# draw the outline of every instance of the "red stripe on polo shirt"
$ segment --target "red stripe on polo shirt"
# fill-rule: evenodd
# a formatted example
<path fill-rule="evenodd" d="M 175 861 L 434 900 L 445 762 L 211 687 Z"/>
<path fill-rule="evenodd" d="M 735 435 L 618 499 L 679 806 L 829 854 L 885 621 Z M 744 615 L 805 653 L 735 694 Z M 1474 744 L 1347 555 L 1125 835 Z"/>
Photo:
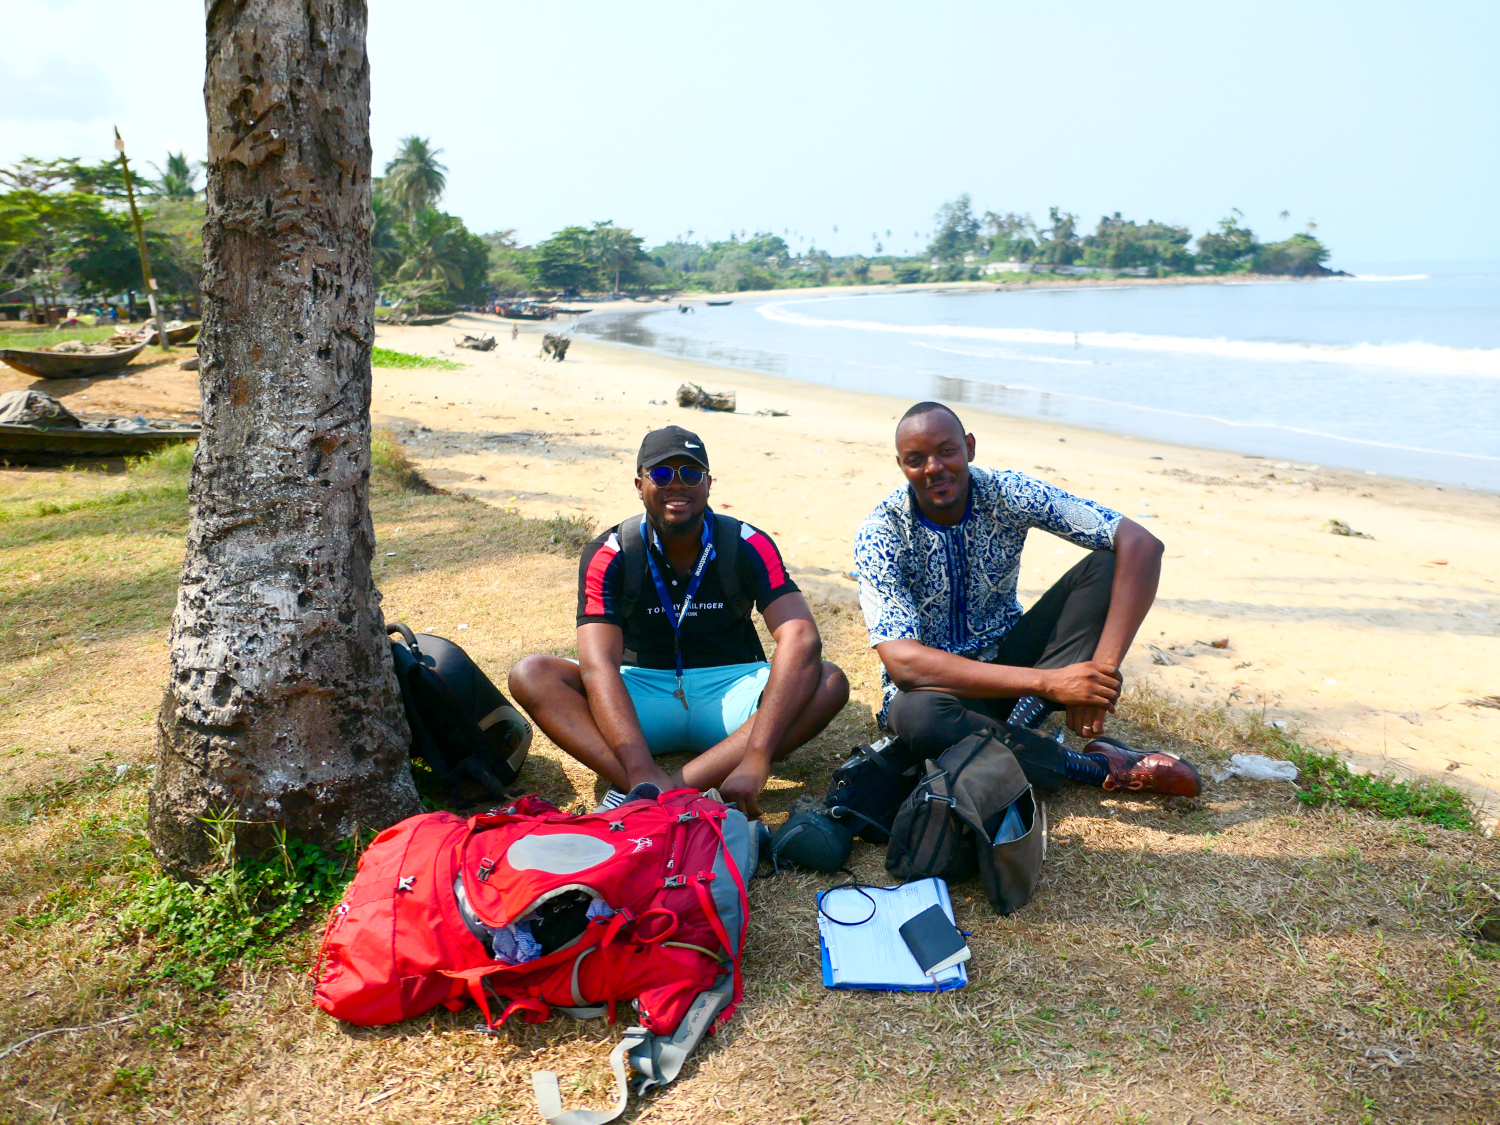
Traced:
<path fill-rule="evenodd" d="M 766 535 L 746 523 L 742 523 L 741 536 L 758 554 L 767 571 L 768 588 L 773 590 L 786 583 L 787 577 L 782 561 L 774 545 Z"/>
<path fill-rule="evenodd" d="M 604 616 L 608 614 L 604 594 L 604 581 L 606 572 L 619 552 L 620 548 L 617 536 L 612 533 L 604 544 L 599 548 L 591 560 L 585 578 L 585 614 L 591 616 Z"/>

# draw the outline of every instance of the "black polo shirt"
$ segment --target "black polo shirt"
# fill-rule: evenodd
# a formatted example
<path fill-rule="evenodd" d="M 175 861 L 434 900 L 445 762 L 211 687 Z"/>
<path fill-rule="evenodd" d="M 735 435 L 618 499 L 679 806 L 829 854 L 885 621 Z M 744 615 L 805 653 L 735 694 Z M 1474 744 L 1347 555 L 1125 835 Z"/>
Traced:
<path fill-rule="evenodd" d="M 582 552 L 579 569 L 577 624 L 601 622 L 619 626 L 624 631 L 625 664 L 646 668 L 672 670 L 675 666 L 672 630 L 648 566 L 634 609 L 627 620 L 622 614 L 624 558 L 619 538 L 621 525 L 615 525 L 587 545 Z M 681 627 L 681 645 L 684 668 L 712 667 L 763 661 L 765 657 L 748 606 L 742 614 L 726 602 L 717 558 L 706 567 L 697 593 Z M 770 536 L 744 522 L 736 562 L 741 592 L 761 614 L 780 596 L 797 591 Z M 661 551 L 654 528 L 647 522 L 649 550 L 674 602 L 673 616 L 679 611 L 691 576 L 678 575 Z"/>

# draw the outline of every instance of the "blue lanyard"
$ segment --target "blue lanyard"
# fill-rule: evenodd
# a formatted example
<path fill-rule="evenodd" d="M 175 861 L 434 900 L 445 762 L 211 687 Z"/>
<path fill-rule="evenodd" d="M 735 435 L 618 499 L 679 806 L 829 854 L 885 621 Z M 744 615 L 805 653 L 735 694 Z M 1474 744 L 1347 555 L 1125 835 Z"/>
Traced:
<path fill-rule="evenodd" d="M 641 522 L 641 535 L 647 547 L 647 561 L 665 614 L 674 634 L 674 655 L 678 690 L 673 694 L 688 707 L 682 684 L 684 671 L 680 644 L 682 623 L 699 588 L 708 563 L 715 555 L 713 544 L 712 513 L 705 510 L 702 528 L 702 550 L 687 587 L 681 608 L 674 615 L 672 599 L 650 549 L 650 539 L 647 533 L 647 519 Z"/>

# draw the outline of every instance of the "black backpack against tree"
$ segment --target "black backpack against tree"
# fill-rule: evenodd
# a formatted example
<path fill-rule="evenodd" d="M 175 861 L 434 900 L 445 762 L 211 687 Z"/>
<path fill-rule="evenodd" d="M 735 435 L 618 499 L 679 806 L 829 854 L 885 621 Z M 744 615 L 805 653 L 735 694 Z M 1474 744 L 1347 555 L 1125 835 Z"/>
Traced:
<path fill-rule="evenodd" d="M 399 634 L 402 640 L 391 642 L 395 670 L 411 735 L 410 757 L 423 760 L 454 797 L 465 779 L 479 783 L 492 798 L 505 799 L 527 757 L 533 731 L 529 723 L 459 645 L 433 635 L 415 634 L 401 622 L 390 622 L 386 631 Z"/>

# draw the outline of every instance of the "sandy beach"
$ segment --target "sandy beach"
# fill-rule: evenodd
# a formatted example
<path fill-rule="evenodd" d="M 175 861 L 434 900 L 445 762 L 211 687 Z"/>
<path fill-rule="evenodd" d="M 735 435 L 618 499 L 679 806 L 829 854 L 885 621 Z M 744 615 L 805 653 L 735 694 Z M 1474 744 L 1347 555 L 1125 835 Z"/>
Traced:
<path fill-rule="evenodd" d="M 1127 664 L 1128 680 L 1155 684 L 1178 699 L 1289 724 L 1311 745 L 1330 748 L 1357 766 L 1440 778 L 1469 792 L 1493 818 L 1500 805 L 1500 709 L 1467 704 L 1500 693 L 1500 497 L 1344 471 L 1166 445 L 966 409 L 963 419 L 978 440 L 978 463 L 1030 472 L 1139 518 L 1168 545 L 1160 595 Z M 900 481 L 889 445 L 893 423 L 909 401 L 839 390 L 668 358 L 578 338 L 562 364 L 538 358 L 541 335 L 568 323 L 520 324 L 483 316 L 461 316 L 442 328 L 379 328 L 380 346 L 464 362 L 461 371 L 375 370 L 373 417 L 400 436 L 408 453 L 436 484 L 527 515 L 583 514 L 605 527 L 636 509 L 632 458 L 645 431 L 669 423 L 685 424 L 705 437 L 714 466 L 713 504 L 771 532 L 800 584 L 816 597 L 853 600 L 851 538 L 860 518 Z M 1038 533 L 1026 545 L 1020 593 L 1028 604 L 1080 556 L 1078 548 Z M 688 380 L 739 395 L 734 415 L 683 410 L 675 405 L 675 389 Z M 495 334 L 499 346 L 489 354 L 455 349 L 454 340 L 478 329 Z M 854 674 L 856 697 L 874 703 L 878 687 L 873 665 Z M 1337 519 L 1372 539 L 1333 535 L 1328 521 Z"/>

